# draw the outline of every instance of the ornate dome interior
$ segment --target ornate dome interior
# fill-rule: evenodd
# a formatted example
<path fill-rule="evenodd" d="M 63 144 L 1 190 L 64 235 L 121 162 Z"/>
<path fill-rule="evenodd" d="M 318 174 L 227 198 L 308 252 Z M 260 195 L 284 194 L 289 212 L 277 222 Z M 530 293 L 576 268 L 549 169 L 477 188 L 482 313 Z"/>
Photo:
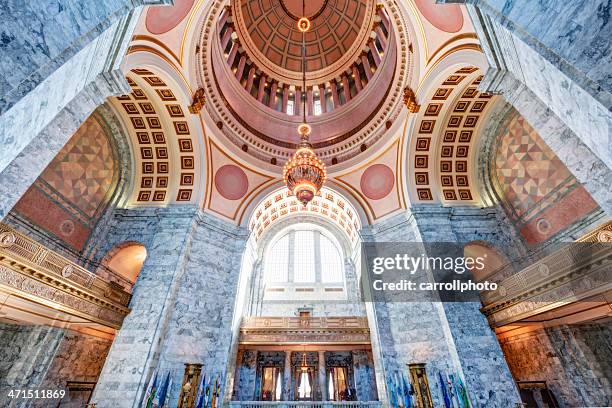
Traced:
<path fill-rule="evenodd" d="M 259 408 L 382 408 L 397 405 L 427 407 L 612 406 L 612 245 L 612 110 L 609 0 L 582 2 L 471 0 L 42 0 L 2 2 L 0 17 L 0 180 L 0 356 L 0 407 L 21 404 L 115 408 L 143 406 Z"/>
<path fill-rule="evenodd" d="M 294 80 L 301 81 L 302 63 L 302 34 L 297 28 L 297 21 L 302 15 L 302 0 L 235 0 L 231 5 L 238 29 L 238 38 L 256 61 L 265 58 L 264 66 L 274 69 L 286 80 Z M 311 20 L 311 28 L 305 37 L 306 47 L 306 68 L 309 78 L 323 78 L 341 71 L 347 60 L 353 58 L 362 48 L 364 40 L 369 38 L 369 27 L 373 24 L 375 3 L 371 0 L 348 1 L 344 0 L 317 0 L 306 2 L 305 16 Z"/>

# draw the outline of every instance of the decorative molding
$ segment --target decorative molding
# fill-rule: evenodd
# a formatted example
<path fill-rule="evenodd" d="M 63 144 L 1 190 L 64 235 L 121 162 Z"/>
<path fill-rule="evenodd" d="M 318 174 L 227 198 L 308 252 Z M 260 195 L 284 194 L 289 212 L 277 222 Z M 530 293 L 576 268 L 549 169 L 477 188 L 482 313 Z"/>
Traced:
<path fill-rule="evenodd" d="M 414 92 L 410 87 L 406 87 L 404 90 L 403 95 L 403 101 L 409 112 L 414 113 L 418 113 L 420 108 L 420 106 L 417 102 L 416 100 L 416 96 Z"/>
<path fill-rule="evenodd" d="M 201 88 L 197 89 L 193 96 L 193 101 L 189 108 L 190 113 L 194 114 L 198 114 L 204 106 L 205 104 L 205 92 L 204 88 Z"/>
<path fill-rule="evenodd" d="M 131 296 L 116 282 L 102 280 L 100 277 L 65 258 L 61 255 L 45 247 L 0 223 L 0 288 L 19 297 L 53 308 L 71 313 L 115 329 L 120 328 L 122 321 L 129 312 L 128 306 Z"/>
<path fill-rule="evenodd" d="M 514 272 L 513 265 L 509 264 L 501 268 L 486 280 L 498 283 L 498 290 L 482 295 L 483 305 L 482 311 L 488 319 L 492 327 L 500 327 L 576 301 L 602 293 L 612 289 L 612 248 L 609 243 L 612 236 L 612 222 L 609 222 L 574 243 L 570 243 L 566 246 L 532 263 L 518 272 Z"/>
<path fill-rule="evenodd" d="M 244 319 L 240 331 L 240 343 L 247 345 L 284 344 L 301 344 L 305 343 L 314 344 L 370 344 L 370 335 L 367 318 L 363 317 L 249 317 Z"/>

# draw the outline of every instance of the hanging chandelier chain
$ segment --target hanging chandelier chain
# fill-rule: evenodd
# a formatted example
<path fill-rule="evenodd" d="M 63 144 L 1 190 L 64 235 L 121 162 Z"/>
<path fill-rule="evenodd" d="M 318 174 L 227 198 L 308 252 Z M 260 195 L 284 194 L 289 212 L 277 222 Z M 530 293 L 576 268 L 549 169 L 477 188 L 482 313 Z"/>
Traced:
<path fill-rule="evenodd" d="M 325 165 L 321 159 L 315 153 L 309 141 L 309 136 L 312 130 L 307 123 L 306 111 L 308 99 L 306 89 L 306 45 L 305 34 L 310 29 L 311 23 L 306 16 L 305 9 L 305 0 L 302 0 L 302 12 L 303 16 L 298 20 L 298 28 L 302 33 L 302 88 L 300 98 L 302 109 L 302 115 L 303 121 L 298 127 L 298 133 L 301 141 L 297 150 L 292 157 L 285 165 L 283 169 L 283 178 L 288 188 L 305 207 L 319 192 L 325 182 L 327 177 Z"/>
<path fill-rule="evenodd" d="M 302 80 L 303 78 L 302 97 L 303 122 L 306 124 L 306 99 L 307 101 L 306 92 L 306 52 L 305 37 L 306 29 L 302 33 Z M 305 8 L 305 0 L 302 0 L 302 17 L 306 19 Z"/>

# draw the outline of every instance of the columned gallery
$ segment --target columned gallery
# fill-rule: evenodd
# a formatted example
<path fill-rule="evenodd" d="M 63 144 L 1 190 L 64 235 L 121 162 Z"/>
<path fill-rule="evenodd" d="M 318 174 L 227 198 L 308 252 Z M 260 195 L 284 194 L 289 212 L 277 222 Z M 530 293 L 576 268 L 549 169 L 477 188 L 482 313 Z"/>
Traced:
<path fill-rule="evenodd" d="M 41 0 L 0 4 L 0 407 L 149 408 L 563 408 L 612 406 L 612 28 L 609 1 L 411 0 Z"/>

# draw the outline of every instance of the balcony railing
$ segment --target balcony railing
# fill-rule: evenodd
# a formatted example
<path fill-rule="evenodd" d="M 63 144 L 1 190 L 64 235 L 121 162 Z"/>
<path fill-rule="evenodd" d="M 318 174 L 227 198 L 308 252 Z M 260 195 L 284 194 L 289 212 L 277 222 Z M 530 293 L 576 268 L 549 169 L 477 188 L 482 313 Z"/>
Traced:
<path fill-rule="evenodd" d="M 493 327 L 499 327 L 528 318 L 553 309 L 586 299 L 592 299 L 597 295 L 603 295 L 612 288 L 612 223 L 608 223 L 575 243 L 562 243 L 527 259 L 527 265 L 516 268 L 514 264 L 505 265 L 489 276 L 487 280 L 498 284 L 497 290 L 482 295 L 483 306 L 482 310 Z"/>
<path fill-rule="evenodd" d="M 230 408 L 263 408 L 267 407 L 282 408 L 361 408 L 366 407 L 377 408 L 381 407 L 381 403 L 378 401 L 315 401 L 276 401 L 272 402 L 268 401 L 230 401 Z"/>
<path fill-rule="evenodd" d="M 243 320 L 240 333 L 240 343 L 252 345 L 289 344 L 301 344 L 305 342 L 313 344 L 370 344 L 370 334 L 366 317 L 346 317 L 248 317 Z"/>
<path fill-rule="evenodd" d="M 121 284 L 91 272 L 60 254 L 44 246 L 4 224 L 0 223 L 0 288 L 7 292 L 49 307 L 66 312 L 105 326 L 118 329 L 129 312 L 128 305 L 131 298 L 130 293 L 126 292 Z"/>

